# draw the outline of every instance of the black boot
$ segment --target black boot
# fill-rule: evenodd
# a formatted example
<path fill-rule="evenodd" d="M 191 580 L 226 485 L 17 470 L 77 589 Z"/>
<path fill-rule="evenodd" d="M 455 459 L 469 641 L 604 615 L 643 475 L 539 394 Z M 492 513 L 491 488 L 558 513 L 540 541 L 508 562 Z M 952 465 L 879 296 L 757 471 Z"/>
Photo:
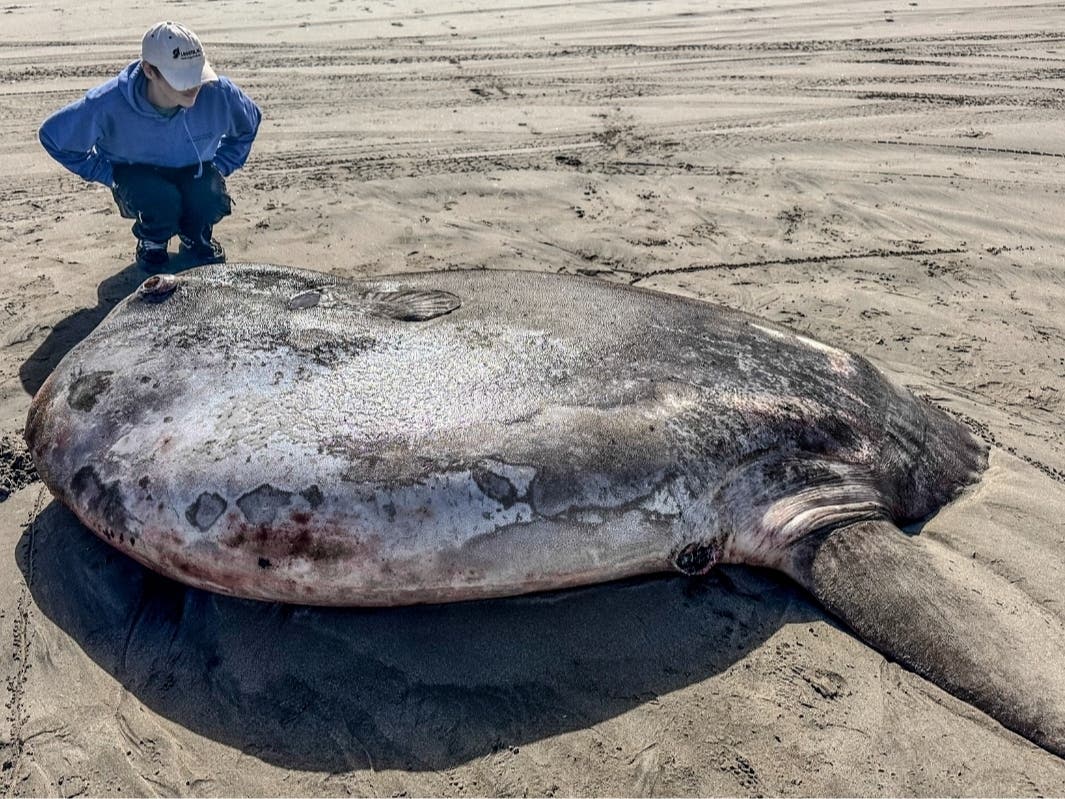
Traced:
<path fill-rule="evenodd" d="M 137 263 L 144 269 L 151 272 L 158 271 L 165 268 L 169 262 L 169 258 L 167 250 L 167 242 L 157 242 L 139 238 L 135 253 Z"/>
<path fill-rule="evenodd" d="M 226 258 L 224 249 L 220 243 L 212 237 L 205 240 L 197 240 L 180 233 L 181 250 L 188 254 L 201 265 L 220 263 L 225 262 Z"/>

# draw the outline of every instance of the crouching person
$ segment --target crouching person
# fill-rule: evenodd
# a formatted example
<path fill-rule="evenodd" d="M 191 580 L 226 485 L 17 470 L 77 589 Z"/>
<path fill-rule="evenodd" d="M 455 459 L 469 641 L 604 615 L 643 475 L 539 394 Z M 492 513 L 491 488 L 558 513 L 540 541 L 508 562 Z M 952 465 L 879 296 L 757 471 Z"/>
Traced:
<path fill-rule="evenodd" d="M 174 22 L 160 22 L 144 33 L 140 59 L 128 65 L 119 75 L 87 92 L 83 97 L 51 115 L 40 127 L 39 139 L 52 158 L 84 179 L 108 186 L 122 216 L 133 220 L 137 263 L 150 272 L 167 268 L 169 242 L 174 235 L 196 263 L 217 263 L 225 260 L 224 248 L 213 238 L 213 226 L 231 212 L 232 201 L 224 179 L 246 162 L 260 122 L 261 110 L 240 88 L 223 76 L 217 76 L 206 59 L 199 38 L 189 29 Z"/>

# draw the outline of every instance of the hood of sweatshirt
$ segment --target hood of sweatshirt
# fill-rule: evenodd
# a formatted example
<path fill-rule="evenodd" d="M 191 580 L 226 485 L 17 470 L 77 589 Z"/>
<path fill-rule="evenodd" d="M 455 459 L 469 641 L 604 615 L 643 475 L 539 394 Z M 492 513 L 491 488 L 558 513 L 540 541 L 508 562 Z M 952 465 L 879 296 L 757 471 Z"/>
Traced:
<path fill-rule="evenodd" d="M 118 85 L 121 92 L 132 109 L 139 114 L 156 119 L 167 116 L 150 103 L 147 97 L 147 78 L 144 73 L 140 60 L 130 63 L 117 77 Z"/>

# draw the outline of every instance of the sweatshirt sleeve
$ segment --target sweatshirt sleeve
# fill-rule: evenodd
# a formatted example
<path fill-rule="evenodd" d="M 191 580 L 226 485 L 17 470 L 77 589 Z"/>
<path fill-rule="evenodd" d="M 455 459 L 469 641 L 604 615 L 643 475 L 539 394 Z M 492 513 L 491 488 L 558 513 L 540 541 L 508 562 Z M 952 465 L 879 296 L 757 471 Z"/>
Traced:
<path fill-rule="evenodd" d="M 261 120 L 261 112 L 257 105 L 236 85 L 229 82 L 227 87 L 231 118 L 229 129 L 222 139 L 213 159 L 214 163 L 224 177 L 244 165 L 248 157 Z"/>
<path fill-rule="evenodd" d="M 39 129 L 39 140 L 49 155 L 66 168 L 87 181 L 100 183 L 110 188 L 113 179 L 111 163 L 99 154 L 96 147 L 100 134 L 100 127 L 89 98 L 84 97 L 50 115 Z"/>

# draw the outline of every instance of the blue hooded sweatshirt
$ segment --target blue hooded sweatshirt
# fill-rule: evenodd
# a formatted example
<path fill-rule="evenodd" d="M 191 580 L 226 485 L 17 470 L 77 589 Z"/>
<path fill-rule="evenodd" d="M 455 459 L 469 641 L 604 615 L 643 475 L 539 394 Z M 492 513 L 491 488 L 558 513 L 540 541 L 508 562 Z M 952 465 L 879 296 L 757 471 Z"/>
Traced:
<path fill-rule="evenodd" d="M 203 85 L 192 108 L 180 108 L 171 117 L 160 111 L 147 100 L 146 79 L 139 61 L 134 61 L 114 78 L 88 91 L 84 97 L 52 114 L 41 126 L 38 137 L 49 154 L 62 165 L 84 179 L 112 187 L 112 163 L 131 163 L 170 167 L 183 167 L 212 161 L 224 177 L 241 167 L 247 159 L 261 119 L 261 112 L 253 101 L 224 76 Z"/>

